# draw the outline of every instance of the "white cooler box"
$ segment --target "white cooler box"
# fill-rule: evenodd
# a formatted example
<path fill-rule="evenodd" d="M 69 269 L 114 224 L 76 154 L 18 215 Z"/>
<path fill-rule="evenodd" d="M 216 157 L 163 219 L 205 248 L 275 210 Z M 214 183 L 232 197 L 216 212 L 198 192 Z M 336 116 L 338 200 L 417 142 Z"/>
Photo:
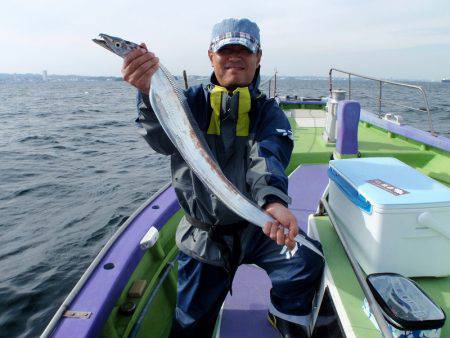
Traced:
<path fill-rule="evenodd" d="M 354 255 L 363 269 L 368 274 L 380 272 L 393 272 L 408 276 L 450 276 L 450 189 L 394 158 L 361 158 L 355 159 L 331 160 L 328 172 L 330 178 L 329 195 L 329 203 L 337 218 L 338 226 L 342 229 Z"/>

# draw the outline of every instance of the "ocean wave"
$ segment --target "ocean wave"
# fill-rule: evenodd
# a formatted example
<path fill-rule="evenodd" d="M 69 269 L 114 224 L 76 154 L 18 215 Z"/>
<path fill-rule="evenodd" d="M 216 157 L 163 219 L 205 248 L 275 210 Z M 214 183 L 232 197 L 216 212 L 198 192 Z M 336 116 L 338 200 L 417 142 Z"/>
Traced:
<path fill-rule="evenodd" d="M 54 183 L 41 183 L 43 184 L 39 184 L 29 187 L 20 188 L 12 193 L 8 196 L 1 198 L 6 200 L 31 194 L 33 194 L 37 197 L 48 197 L 49 194 L 56 191 L 60 190 L 64 187 L 62 185 Z"/>
<path fill-rule="evenodd" d="M 33 141 L 45 141 L 45 143 L 57 143 L 58 141 L 52 136 L 44 135 L 46 136 L 38 135 L 33 135 L 31 136 L 27 136 L 17 140 L 19 141 L 17 142 L 23 143 Z"/>
<path fill-rule="evenodd" d="M 88 218 L 89 220 L 90 215 L 83 215 L 85 216 L 81 216 L 74 219 L 72 219 L 63 225 L 62 229 L 65 230 L 63 229 L 73 228 L 71 227 L 76 226 L 80 223 L 85 222 Z"/>

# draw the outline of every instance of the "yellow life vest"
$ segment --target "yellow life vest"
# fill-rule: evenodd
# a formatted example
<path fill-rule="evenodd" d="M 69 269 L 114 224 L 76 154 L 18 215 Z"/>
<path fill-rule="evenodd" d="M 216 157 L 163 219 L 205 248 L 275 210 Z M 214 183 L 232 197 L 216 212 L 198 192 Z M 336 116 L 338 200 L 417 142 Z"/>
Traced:
<path fill-rule="evenodd" d="M 220 135 L 220 114 L 222 103 L 222 97 L 224 93 L 231 96 L 238 94 L 239 95 L 238 110 L 238 115 L 236 127 L 236 136 L 249 136 L 249 125 L 250 123 L 249 114 L 251 106 L 251 99 L 250 92 L 248 87 L 238 87 L 230 94 L 226 88 L 217 85 L 210 91 L 210 104 L 212 109 L 212 113 L 208 130 L 207 129 L 207 134 L 214 135 Z"/>

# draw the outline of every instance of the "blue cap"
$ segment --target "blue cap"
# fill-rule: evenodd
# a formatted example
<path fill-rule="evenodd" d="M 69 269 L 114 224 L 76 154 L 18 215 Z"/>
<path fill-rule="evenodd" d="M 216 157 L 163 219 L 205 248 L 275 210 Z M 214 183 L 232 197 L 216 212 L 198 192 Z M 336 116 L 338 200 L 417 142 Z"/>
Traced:
<path fill-rule="evenodd" d="M 234 44 L 242 45 L 246 47 L 255 54 L 260 48 L 260 36 L 257 24 L 247 19 L 239 19 L 231 18 L 229 19 L 225 19 L 214 25 L 212 32 L 210 48 L 211 51 L 216 52 L 221 48 L 227 45 Z"/>

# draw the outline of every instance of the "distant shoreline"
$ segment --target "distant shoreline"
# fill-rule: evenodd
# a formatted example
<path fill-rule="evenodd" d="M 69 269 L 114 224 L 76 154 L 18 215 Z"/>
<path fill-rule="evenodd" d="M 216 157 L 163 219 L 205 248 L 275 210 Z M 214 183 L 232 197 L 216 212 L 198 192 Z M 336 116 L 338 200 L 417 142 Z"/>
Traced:
<path fill-rule="evenodd" d="M 14 83 L 19 82 L 50 82 L 73 81 L 123 81 L 123 77 L 107 76 L 94 76 L 72 75 L 55 75 L 51 74 L 44 77 L 42 74 L 38 74 L 30 73 L 20 74 L 0 73 L 0 83 L 5 82 L 9 83 L 12 82 Z"/>
<path fill-rule="evenodd" d="M 0 83 L 4 83 L 37 82 L 50 82 L 73 81 L 123 81 L 123 78 L 119 76 L 103 76 L 71 75 L 67 75 L 49 74 L 44 77 L 43 74 L 29 73 L 0 73 Z M 328 76 L 291 76 L 279 75 L 277 78 L 281 80 L 286 79 L 309 80 L 328 80 Z M 412 79 L 388 79 L 390 80 L 394 80 L 406 82 L 441 82 L 440 80 L 418 79 L 410 80 Z M 209 76 L 189 75 L 188 78 L 193 79 L 205 80 L 209 78 Z M 341 81 L 347 81 L 347 77 L 333 77 L 334 80 Z M 271 76 L 262 76 L 263 81 Z M 355 79 L 351 81 L 366 81 L 359 79 Z M 175 76 L 178 79 L 182 79 L 181 75 Z"/>

